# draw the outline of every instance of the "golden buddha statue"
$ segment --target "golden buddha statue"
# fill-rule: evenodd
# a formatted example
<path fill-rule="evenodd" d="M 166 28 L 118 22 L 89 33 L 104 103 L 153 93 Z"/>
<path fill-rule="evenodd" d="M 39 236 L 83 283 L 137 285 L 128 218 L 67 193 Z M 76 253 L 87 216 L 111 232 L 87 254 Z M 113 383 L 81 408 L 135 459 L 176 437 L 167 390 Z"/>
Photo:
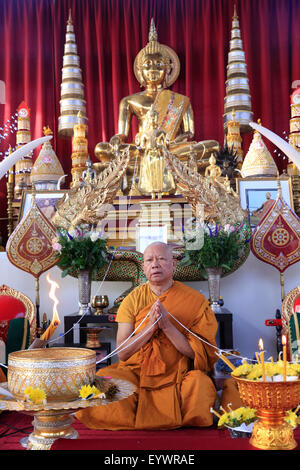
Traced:
<path fill-rule="evenodd" d="M 167 151 L 167 143 L 165 131 L 158 129 L 158 114 L 153 105 L 152 105 L 146 116 L 147 118 L 143 132 L 136 135 L 135 140 L 136 145 L 143 150 L 143 155 L 141 159 L 138 186 L 139 193 L 146 195 L 151 194 L 154 199 L 156 194 L 160 197 L 164 193 L 174 192 L 175 188 L 175 184 L 171 172 L 167 169 L 165 161 L 165 154 Z"/>
<path fill-rule="evenodd" d="M 210 181 L 211 184 L 215 185 L 220 177 L 222 176 L 222 171 L 220 167 L 216 164 L 216 159 L 213 154 L 212 154 L 209 159 L 209 165 L 206 167 L 205 172 L 205 177 L 208 177 Z"/>
<path fill-rule="evenodd" d="M 177 54 L 169 47 L 158 42 L 156 29 L 152 18 L 150 28 L 148 44 L 137 54 L 134 64 L 134 74 L 144 90 L 126 97 L 121 100 L 119 108 L 118 133 L 112 137 L 109 143 L 98 143 L 95 148 L 95 155 L 103 163 L 110 161 L 113 157 L 115 148 L 122 149 L 128 146 L 127 141 L 130 131 L 132 116 L 136 117 L 138 121 L 138 135 L 142 135 L 148 125 L 148 113 L 152 105 L 157 113 L 158 119 L 158 129 L 165 132 L 165 139 L 169 152 L 175 155 L 182 161 L 188 161 L 191 148 L 197 155 L 197 163 L 214 150 L 219 150 L 218 141 L 210 140 L 199 142 L 190 141 L 194 135 L 194 123 L 192 106 L 188 97 L 172 91 L 168 89 L 177 79 L 180 69 L 180 63 Z M 129 167 L 129 173 L 133 172 L 137 157 L 140 161 L 136 162 L 139 166 L 143 160 L 139 158 L 142 149 L 135 143 L 130 143 L 129 148 L 131 155 Z M 147 194 L 152 191 L 146 190 Z"/>

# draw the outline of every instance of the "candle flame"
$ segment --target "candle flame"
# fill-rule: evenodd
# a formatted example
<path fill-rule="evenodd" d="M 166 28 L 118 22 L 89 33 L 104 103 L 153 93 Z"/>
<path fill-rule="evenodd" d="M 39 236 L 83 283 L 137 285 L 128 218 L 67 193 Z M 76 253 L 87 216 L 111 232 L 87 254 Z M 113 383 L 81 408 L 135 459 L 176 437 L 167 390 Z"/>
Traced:
<path fill-rule="evenodd" d="M 282 345 L 286 345 L 286 335 L 282 335 Z"/>
<path fill-rule="evenodd" d="M 263 344 L 263 342 L 262 338 L 260 338 L 259 343 L 258 343 L 260 351 L 263 351 L 264 347 Z"/>
<path fill-rule="evenodd" d="M 53 310 L 53 314 L 51 323 L 57 325 L 61 324 L 60 323 L 59 314 L 58 316 L 57 306 L 59 302 L 57 298 L 55 293 L 57 288 L 59 288 L 59 286 L 55 281 L 51 280 L 49 274 L 47 276 L 47 280 L 50 284 L 51 285 L 49 294 L 49 298 L 54 301 Z"/>

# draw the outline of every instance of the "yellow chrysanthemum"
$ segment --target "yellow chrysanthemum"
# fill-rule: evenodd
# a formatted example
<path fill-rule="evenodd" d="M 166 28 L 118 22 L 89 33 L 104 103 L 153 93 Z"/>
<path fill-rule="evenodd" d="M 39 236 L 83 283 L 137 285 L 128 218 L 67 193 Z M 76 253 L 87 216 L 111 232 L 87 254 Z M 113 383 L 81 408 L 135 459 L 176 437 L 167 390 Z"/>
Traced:
<path fill-rule="evenodd" d="M 250 364 L 246 362 L 244 362 L 244 363 L 233 370 L 232 375 L 237 377 L 241 376 L 243 377 L 248 375 L 251 371 L 253 366 Z"/>
<path fill-rule="evenodd" d="M 255 364 L 252 368 L 252 369 L 248 375 L 247 374 L 247 379 L 252 380 L 258 380 L 262 375 L 262 368 L 261 364 Z"/>
<path fill-rule="evenodd" d="M 242 423 L 249 424 L 255 420 L 256 420 L 256 410 L 254 409 L 249 408 L 245 407 L 241 407 L 236 409 L 229 412 L 224 412 L 219 419 L 218 424 L 219 428 L 220 427 L 224 425 L 231 427 L 237 427 L 241 425 Z"/>
<path fill-rule="evenodd" d="M 299 422 L 299 421 L 298 417 L 296 413 L 290 410 L 290 411 L 287 412 L 287 416 L 285 417 L 285 421 L 293 427 L 291 428 L 296 428 L 298 426 Z"/>
<path fill-rule="evenodd" d="M 85 386 L 82 386 L 79 392 L 79 394 L 80 398 L 85 399 L 87 399 L 95 397 L 100 395 L 100 392 L 98 388 L 94 386 L 87 385 L 83 385 Z"/>
<path fill-rule="evenodd" d="M 35 404 L 44 404 L 46 401 L 46 394 L 43 389 L 37 388 L 28 387 L 24 389 L 25 400 L 26 399 Z"/>
<path fill-rule="evenodd" d="M 224 425 L 227 424 L 228 418 L 229 413 L 225 412 L 226 413 L 223 413 L 219 419 L 218 424 L 219 428 L 220 427 Z"/>

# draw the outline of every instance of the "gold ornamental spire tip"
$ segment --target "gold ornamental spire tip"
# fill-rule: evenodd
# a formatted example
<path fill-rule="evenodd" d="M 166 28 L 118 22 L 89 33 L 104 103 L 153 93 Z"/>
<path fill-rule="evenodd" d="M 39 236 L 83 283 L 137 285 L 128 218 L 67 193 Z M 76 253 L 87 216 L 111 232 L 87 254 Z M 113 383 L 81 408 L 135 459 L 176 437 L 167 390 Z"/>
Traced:
<path fill-rule="evenodd" d="M 68 24 L 70 25 L 74 24 L 72 22 L 71 9 L 69 9 L 69 11 Z"/>
<path fill-rule="evenodd" d="M 77 114 L 78 120 L 78 124 L 81 124 L 82 113 L 80 110 Z"/>
<path fill-rule="evenodd" d="M 234 10 L 233 19 L 238 19 L 237 11 L 236 4 L 234 4 Z"/>
<path fill-rule="evenodd" d="M 158 39 L 158 37 L 154 21 L 153 17 L 151 20 L 149 33 L 148 38 L 149 42 L 152 41 L 157 41 Z"/>
<path fill-rule="evenodd" d="M 43 132 L 45 136 L 52 135 L 53 135 L 53 133 L 51 129 L 50 130 L 49 126 L 44 126 L 43 128 Z"/>

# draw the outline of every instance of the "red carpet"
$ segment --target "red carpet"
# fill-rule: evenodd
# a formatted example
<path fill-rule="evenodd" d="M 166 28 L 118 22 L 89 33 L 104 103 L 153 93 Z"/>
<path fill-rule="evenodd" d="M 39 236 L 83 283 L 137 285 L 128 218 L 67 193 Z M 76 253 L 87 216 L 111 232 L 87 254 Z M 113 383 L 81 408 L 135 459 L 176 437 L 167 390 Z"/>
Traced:
<path fill-rule="evenodd" d="M 231 438 L 229 431 L 225 429 L 220 430 L 215 427 L 207 428 L 182 428 L 177 430 L 167 431 L 109 431 L 91 430 L 75 419 L 72 427 L 78 431 L 80 438 L 75 440 L 63 439 L 59 439 L 55 441 L 52 447 L 53 451 L 64 450 L 73 450 L 122 451 L 127 450 L 138 451 L 151 450 L 160 451 L 223 450 L 255 450 L 249 443 L 249 438 Z M 0 415 L 0 450 L 5 451 L 25 450 L 19 441 L 24 437 L 28 436 L 32 430 L 32 425 L 33 417 L 15 412 L 2 412 Z M 298 443 L 298 447 L 296 450 L 300 449 L 300 426 L 295 432 L 295 438 Z"/>

